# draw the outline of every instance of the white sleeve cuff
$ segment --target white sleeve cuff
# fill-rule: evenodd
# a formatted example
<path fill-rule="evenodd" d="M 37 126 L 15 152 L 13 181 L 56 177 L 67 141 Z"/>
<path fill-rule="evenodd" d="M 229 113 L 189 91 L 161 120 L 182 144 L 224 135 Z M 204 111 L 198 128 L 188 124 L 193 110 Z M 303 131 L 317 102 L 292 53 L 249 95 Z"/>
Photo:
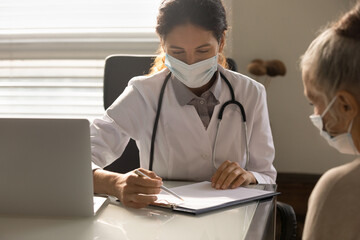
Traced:
<path fill-rule="evenodd" d="M 103 169 L 94 163 L 92 162 L 91 162 L 92 170 L 93 171 L 97 169 Z"/>
<path fill-rule="evenodd" d="M 261 174 L 257 172 L 250 171 L 255 177 L 259 185 L 260 184 L 275 184 L 275 182 L 269 177 L 266 178 L 264 174 Z"/>

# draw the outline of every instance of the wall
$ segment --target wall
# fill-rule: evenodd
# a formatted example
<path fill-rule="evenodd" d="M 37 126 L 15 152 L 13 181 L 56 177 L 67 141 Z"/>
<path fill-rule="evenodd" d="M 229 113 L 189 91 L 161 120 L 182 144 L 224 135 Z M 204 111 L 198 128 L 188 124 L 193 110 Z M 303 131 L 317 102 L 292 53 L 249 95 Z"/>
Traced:
<path fill-rule="evenodd" d="M 231 29 L 230 40 L 227 47 L 227 55 L 235 59 L 241 72 L 247 74 L 246 67 L 251 60 L 258 58 L 267 60 L 272 59 L 280 59 L 287 65 L 287 74 L 283 77 L 275 77 L 271 82 L 267 90 L 269 112 L 276 151 L 275 166 L 279 172 L 310 173 L 322 173 L 330 168 L 351 160 L 351 156 L 340 155 L 337 151 L 328 146 L 326 142 L 320 136 L 318 131 L 311 123 L 308 117 L 312 112 L 312 108 L 303 95 L 303 88 L 301 80 L 301 74 L 298 66 L 299 58 L 304 52 L 310 43 L 315 37 L 318 30 L 330 20 L 334 20 L 343 12 L 347 11 L 354 1 L 348 0 L 343 1 L 335 0 L 241 0 L 225 0 L 225 5 L 229 10 Z"/>

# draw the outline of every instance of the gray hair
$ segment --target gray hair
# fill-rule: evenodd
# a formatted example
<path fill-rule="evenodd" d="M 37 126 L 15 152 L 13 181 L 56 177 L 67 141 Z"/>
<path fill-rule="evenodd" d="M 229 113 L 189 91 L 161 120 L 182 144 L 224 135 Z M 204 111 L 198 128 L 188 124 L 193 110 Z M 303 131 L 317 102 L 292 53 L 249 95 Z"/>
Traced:
<path fill-rule="evenodd" d="M 316 88 L 325 94 L 328 101 L 333 97 L 338 90 L 346 90 L 352 93 L 355 97 L 360 98 L 360 41 L 355 39 L 343 37 L 337 34 L 333 28 L 328 28 L 319 35 L 311 44 L 301 59 L 301 69 L 309 74 Z"/>
<path fill-rule="evenodd" d="M 310 45 L 305 53 L 301 58 L 300 68 L 307 73 L 316 89 L 324 94 L 328 101 L 332 99 L 338 90 L 346 90 L 353 94 L 356 99 L 360 102 L 360 15 L 360 2 L 353 9 L 346 14 L 336 23 L 326 28 Z"/>

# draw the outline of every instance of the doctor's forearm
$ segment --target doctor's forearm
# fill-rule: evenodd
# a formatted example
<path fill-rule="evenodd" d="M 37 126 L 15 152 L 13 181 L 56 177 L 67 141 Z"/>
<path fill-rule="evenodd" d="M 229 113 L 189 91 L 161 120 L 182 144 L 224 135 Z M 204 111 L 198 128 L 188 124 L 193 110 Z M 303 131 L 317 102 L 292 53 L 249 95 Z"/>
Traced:
<path fill-rule="evenodd" d="M 95 193 L 111 195 L 112 196 L 117 196 L 119 193 L 117 191 L 115 184 L 118 179 L 122 177 L 123 174 L 116 173 L 100 169 L 97 169 L 93 171 L 93 177 L 94 191 Z"/>

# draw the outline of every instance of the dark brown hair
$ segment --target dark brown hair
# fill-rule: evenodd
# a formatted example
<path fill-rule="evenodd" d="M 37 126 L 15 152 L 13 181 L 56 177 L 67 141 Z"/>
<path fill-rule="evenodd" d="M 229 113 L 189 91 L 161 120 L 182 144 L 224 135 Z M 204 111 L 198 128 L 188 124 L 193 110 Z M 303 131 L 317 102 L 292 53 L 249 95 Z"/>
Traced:
<path fill-rule="evenodd" d="M 201 27 L 209 31 L 211 31 L 219 43 L 224 33 L 228 28 L 226 16 L 226 12 L 221 0 L 164 0 L 160 6 L 157 21 L 156 32 L 162 40 L 165 40 L 168 33 L 176 26 L 188 23 Z M 161 47 L 160 48 L 158 54 L 150 71 L 151 74 L 159 71 L 165 67 L 164 62 L 165 57 Z M 219 54 L 219 63 L 226 67 L 226 60 L 223 55 Z"/>

